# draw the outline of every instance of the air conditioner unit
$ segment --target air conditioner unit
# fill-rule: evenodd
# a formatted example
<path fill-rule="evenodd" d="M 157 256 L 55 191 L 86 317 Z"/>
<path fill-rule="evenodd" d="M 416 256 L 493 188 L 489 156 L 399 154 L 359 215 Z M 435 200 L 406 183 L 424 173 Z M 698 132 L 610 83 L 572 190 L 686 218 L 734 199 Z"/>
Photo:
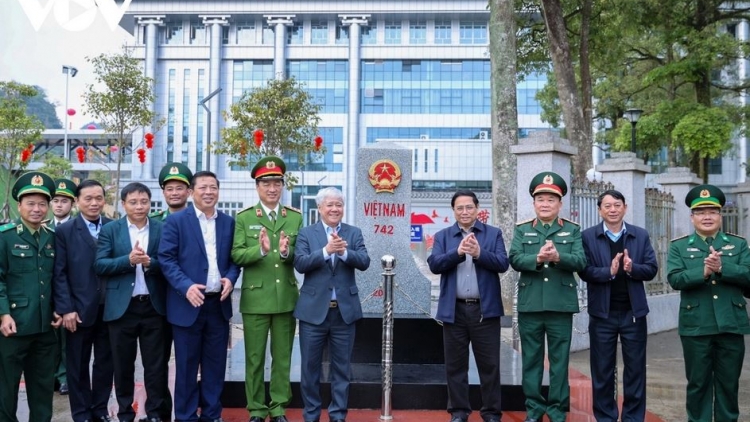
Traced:
<path fill-rule="evenodd" d="M 425 140 L 429 139 L 429 135 L 425 134 L 420 134 L 419 139 Z"/>
<path fill-rule="evenodd" d="M 479 134 L 479 138 L 480 140 L 484 140 L 488 139 L 488 131 L 480 131 Z"/>

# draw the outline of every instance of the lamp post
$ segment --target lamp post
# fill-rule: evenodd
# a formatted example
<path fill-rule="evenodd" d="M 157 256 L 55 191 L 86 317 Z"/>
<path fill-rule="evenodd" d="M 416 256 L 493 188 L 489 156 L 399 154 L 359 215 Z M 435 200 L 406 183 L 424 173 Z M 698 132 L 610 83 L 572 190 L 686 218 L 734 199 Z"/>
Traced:
<path fill-rule="evenodd" d="M 636 153 L 636 126 L 639 119 L 643 112 L 644 111 L 640 109 L 632 108 L 627 110 L 623 113 L 623 117 L 628 120 L 631 124 L 631 152 Z"/>
<path fill-rule="evenodd" d="M 215 96 L 222 91 L 222 88 L 217 88 L 206 97 L 199 101 L 199 105 L 202 106 L 207 113 L 207 125 L 206 148 L 206 170 L 211 171 L 210 153 L 211 135 L 211 110 L 204 104 Z"/>
<path fill-rule="evenodd" d="M 74 77 L 77 75 L 78 69 L 72 66 L 67 65 L 63 65 L 62 70 L 66 77 L 65 105 L 65 112 L 64 135 L 64 158 L 69 161 L 68 134 L 68 103 L 69 81 L 70 77 Z"/>

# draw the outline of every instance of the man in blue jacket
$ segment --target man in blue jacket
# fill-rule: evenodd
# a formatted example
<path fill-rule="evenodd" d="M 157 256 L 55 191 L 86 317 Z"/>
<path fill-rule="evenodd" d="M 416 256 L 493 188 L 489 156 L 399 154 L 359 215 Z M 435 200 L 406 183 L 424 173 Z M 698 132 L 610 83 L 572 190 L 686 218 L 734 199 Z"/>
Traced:
<path fill-rule="evenodd" d="M 587 260 L 586 268 L 578 274 L 587 283 L 590 345 L 592 358 L 590 363 L 593 395 L 593 412 L 597 421 L 641 421 L 645 419 L 646 405 L 646 357 L 647 331 L 646 315 L 649 311 L 643 282 L 654 279 L 658 270 L 657 260 L 648 235 L 645 229 L 623 222 L 627 207 L 624 196 L 617 190 L 609 190 L 598 196 L 597 204 L 603 222 L 582 231 L 582 241 Z M 618 337 L 621 343 L 624 366 L 623 384 L 624 396 L 622 415 L 618 417 L 618 406 L 614 395 L 616 360 Z"/>
<path fill-rule="evenodd" d="M 473 191 L 461 190 L 452 197 L 451 204 L 456 220 L 455 224 L 436 233 L 432 252 L 427 261 L 432 272 L 441 275 L 439 300 L 436 319 L 443 322 L 443 339 L 448 392 L 448 412 L 452 415 L 451 422 L 466 422 L 471 412 L 468 378 L 469 356 L 469 343 L 473 350 L 479 375 L 482 400 L 481 417 L 486 422 L 498 422 L 501 418 L 501 390 L 499 370 L 500 360 L 500 321 L 503 311 L 499 275 L 510 268 L 501 230 L 478 221 L 478 200 Z"/>

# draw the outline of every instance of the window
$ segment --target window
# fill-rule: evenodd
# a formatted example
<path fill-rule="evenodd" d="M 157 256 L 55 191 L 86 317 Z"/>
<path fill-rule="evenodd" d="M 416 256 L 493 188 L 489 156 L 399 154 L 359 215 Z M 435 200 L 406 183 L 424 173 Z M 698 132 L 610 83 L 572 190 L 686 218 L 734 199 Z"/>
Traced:
<path fill-rule="evenodd" d="M 336 38 L 335 43 L 338 45 L 348 45 L 349 41 L 349 26 L 337 25 L 336 28 Z"/>
<path fill-rule="evenodd" d="M 165 36 L 166 36 L 164 43 L 170 45 L 181 45 L 184 43 L 183 36 L 183 26 L 181 22 L 177 23 L 169 23 L 166 28 Z"/>
<path fill-rule="evenodd" d="M 451 44 L 452 40 L 452 29 L 450 20 L 435 20 L 434 38 L 435 36 L 434 43 L 437 44 Z"/>
<path fill-rule="evenodd" d="M 411 21 L 409 29 L 409 44 L 426 44 L 427 33 L 426 22 L 424 21 Z"/>
<path fill-rule="evenodd" d="M 385 44 L 401 44 L 401 37 L 402 25 L 401 21 L 386 21 L 385 26 Z"/>
<path fill-rule="evenodd" d="M 488 44 L 487 26 L 487 22 L 477 22 L 470 21 L 468 22 L 460 22 L 460 44 Z"/>
<path fill-rule="evenodd" d="M 255 22 L 239 22 L 237 25 L 237 45 L 251 45 L 255 44 Z"/>
<path fill-rule="evenodd" d="M 440 151 L 436 148 L 435 150 L 434 148 L 434 172 L 437 173 L 438 173 L 438 151 Z"/>
<path fill-rule="evenodd" d="M 298 45 L 302 44 L 303 38 L 303 26 L 299 23 L 287 28 L 287 45 Z"/>
<path fill-rule="evenodd" d="M 311 44 L 328 44 L 328 21 L 311 21 Z"/>
<path fill-rule="evenodd" d="M 361 45 L 371 45 L 376 44 L 377 31 L 376 27 L 364 26 L 361 29 Z M 375 24 L 373 21 L 373 25 Z"/>
<path fill-rule="evenodd" d="M 207 45 L 207 30 L 205 25 L 195 23 L 191 23 L 190 44 L 197 45 Z"/>
<path fill-rule="evenodd" d="M 263 24 L 262 33 L 262 44 L 265 45 L 274 45 L 275 41 L 275 35 L 274 28 L 270 26 L 266 23 Z"/>
<path fill-rule="evenodd" d="M 708 174 L 722 174 L 723 170 L 722 169 L 722 158 L 720 157 L 718 158 L 712 158 L 708 160 Z"/>

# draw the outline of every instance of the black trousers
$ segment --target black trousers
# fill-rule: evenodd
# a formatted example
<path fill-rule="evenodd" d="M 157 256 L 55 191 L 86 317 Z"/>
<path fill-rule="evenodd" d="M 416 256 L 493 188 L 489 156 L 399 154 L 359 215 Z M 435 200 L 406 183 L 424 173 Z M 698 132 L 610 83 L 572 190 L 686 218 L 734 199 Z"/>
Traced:
<path fill-rule="evenodd" d="M 135 379 L 134 375 L 137 350 L 139 342 L 144 376 L 144 381 L 147 397 L 145 408 L 148 417 L 157 417 L 170 420 L 172 410 L 172 399 L 168 387 L 168 369 L 169 355 L 166 351 L 165 343 L 171 336 L 167 320 L 155 310 L 149 299 L 141 300 L 134 298 L 130 303 L 124 315 L 117 320 L 109 322 L 110 339 L 114 364 L 114 375 L 116 395 L 119 408 L 118 415 L 119 422 L 132 422 L 136 415 L 133 408 Z"/>
<path fill-rule="evenodd" d="M 597 421 L 616 421 L 620 420 L 624 422 L 641 421 L 645 420 L 646 404 L 646 361 L 647 327 L 646 317 L 633 318 L 632 311 L 610 311 L 608 319 L 590 316 L 589 323 L 590 347 L 590 360 L 594 415 Z M 621 343 L 624 368 L 623 375 L 623 405 L 621 418 L 618 414 L 618 406 L 614 396 L 618 336 Z"/>
<path fill-rule="evenodd" d="M 445 364 L 448 390 L 448 412 L 455 416 L 467 418 L 471 411 L 468 374 L 469 366 L 469 348 L 470 344 L 474 355 L 479 376 L 482 401 L 481 415 L 484 420 L 490 417 L 500 418 L 501 414 L 500 353 L 501 334 L 500 317 L 482 319 L 480 304 L 457 302 L 454 323 L 444 323 L 443 328 Z"/>
<path fill-rule="evenodd" d="M 113 360 L 109 336 L 108 325 L 102 319 L 104 305 L 100 305 L 95 323 L 86 327 L 78 325 L 75 332 L 66 331 L 66 353 L 67 379 L 69 390 L 69 399 L 72 419 L 76 422 L 82 422 L 86 420 L 92 420 L 108 414 L 107 406 L 112 389 L 113 381 Z M 90 363 L 93 347 L 94 361 L 90 372 Z"/>

